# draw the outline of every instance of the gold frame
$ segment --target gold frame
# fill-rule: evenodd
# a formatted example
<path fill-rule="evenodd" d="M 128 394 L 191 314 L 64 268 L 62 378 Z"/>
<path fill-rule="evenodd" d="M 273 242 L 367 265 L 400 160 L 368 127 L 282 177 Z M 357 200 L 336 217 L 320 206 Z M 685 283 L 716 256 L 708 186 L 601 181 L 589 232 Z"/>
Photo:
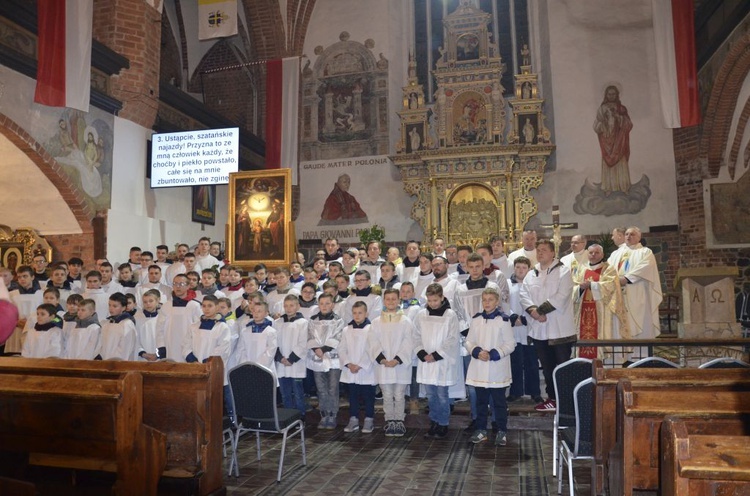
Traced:
<path fill-rule="evenodd" d="M 0 225 L 0 265 L 4 265 L 8 251 L 13 251 L 20 252 L 22 256 L 17 265 L 31 265 L 36 250 L 42 250 L 46 259 L 48 264 L 52 262 L 52 248 L 43 236 L 39 235 L 33 228 L 20 228 L 15 231 L 4 225 Z"/>
<path fill-rule="evenodd" d="M 288 266 L 293 259 L 296 244 L 291 219 L 292 212 L 291 205 L 292 200 L 291 169 L 279 169 L 233 173 L 229 175 L 228 214 L 228 224 L 226 242 L 227 257 L 232 264 L 249 271 L 257 264 L 262 263 L 269 267 Z M 274 229 L 269 220 L 274 210 L 274 205 L 279 205 L 279 213 L 283 216 L 281 230 Z M 260 232 L 254 232 L 256 222 L 260 223 Z M 274 241 L 281 234 L 284 239 Z M 247 221 L 247 227 L 242 223 Z M 251 206 L 255 202 L 256 207 Z"/>

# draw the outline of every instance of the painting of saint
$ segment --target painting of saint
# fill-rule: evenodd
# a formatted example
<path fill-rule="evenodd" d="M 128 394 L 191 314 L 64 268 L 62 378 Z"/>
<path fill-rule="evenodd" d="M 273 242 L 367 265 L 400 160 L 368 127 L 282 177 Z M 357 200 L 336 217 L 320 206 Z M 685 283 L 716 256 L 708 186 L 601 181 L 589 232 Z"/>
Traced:
<path fill-rule="evenodd" d="M 458 39 L 456 43 L 457 55 L 457 61 L 474 60 L 479 58 L 479 39 L 476 35 L 470 34 L 466 34 Z"/>
<path fill-rule="evenodd" d="M 630 147 L 629 138 L 633 125 L 626 107 L 620 103 L 620 91 L 615 85 L 610 85 L 605 89 L 604 99 L 597 112 L 593 128 L 598 137 L 602 157 L 601 162 L 602 175 L 601 188 L 606 194 L 619 191 L 627 194 L 631 186 L 629 168 Z"/>
<path fill-rule="evenodd" d="M 289 223 L 291 199 L 288 186 L 290 178 L 289 169 L 276 172 L 244 172 L 230 175 L 230 237 L 231 241 L 228 251 L 231 260 L 241 266 L 250 267 L 259 262 L 268 263 L 282 263 L 293 250 L 289 245 Z"/>
<path fill-rule="evenodd" d="M 331 192 L 327 198 L 324 205 L 319 225 L 336 224 L 347 224 L 368 223 L 367 216 L 354 196 L 348 192 L 351 185 L 351 177 L 347 174 L 342 174 L 338 178 Z"/>

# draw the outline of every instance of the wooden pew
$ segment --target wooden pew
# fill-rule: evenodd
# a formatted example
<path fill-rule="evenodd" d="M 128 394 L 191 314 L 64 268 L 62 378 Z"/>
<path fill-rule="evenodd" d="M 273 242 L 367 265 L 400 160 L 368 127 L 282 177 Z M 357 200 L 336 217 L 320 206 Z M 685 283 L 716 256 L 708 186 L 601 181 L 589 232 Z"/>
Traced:
<path fill-rule="evenodd" d="M 94 381 L 83 378 L 20 374 L 0 374 L 0 447 L 2 451 L 72 456 L 85 460 L 103 460 L 115 464 L 116 482 L 113 489 L 115 494 L 125 496 L 137 494 L 156 495 L 158 482 L 166 462 L 166 438 L 164 434 L 144 424 L 142 414 L 142 376 L 135 372 L 129 372 L 115 377 Z"/>
<path fill-rule="evenodd" d="M 676 417 L 668 417 L 663 421 L 661 436 L 662 453 L 661 476 L 661 496 L 709 496 L 719 494 L 750 494 L 750 437 L 726 435 L 727 429 L 716 435 L 709 435 L 704 432 L 693 432 L 689 421 Z M 750 415 L 733 421 L 745 424 L 744 431 L 750 430 Z"/>
<path fill-rule="evenodd" d="M 620 379 L 627 378 L 634 384 L 655 387 L 683 387 L 698 383 L 709 382 L 721 387 L 730 387 L 740 383 L 750 385 L 750 371 L 738 369 L 703 369 L 687 368 L 681 369 L 629 368 L 604 368 L 600 360 L 594 360 L 592 377 L 595 383 L 594 416 L 594 454 L 595 462 L 592 469 L 592 489 L 595 489 L 597 495 L 602 495 L 608 480 L 607 470 L 609 454 L 614 446 L 616 437 L 616 388 Z"/>
<path fill-rule="evenodd" d="M 204 364 L 194 364 L 163 362 L 94 361 L 51 359 L 29 359 L 13 357 L 0 359 L 0 376 L 7 373 L 16 374 L 28 373 L 80 377 L 94 379 L 113 377 L 128 371 L 139 371 L 143 377 L 143 422 L 164 433 L 167 440 L 167 463 L 162 476 L 181 480 L 183 484 L 196 486 L 190 490 L 200 495 L 225 494 L 222 468 L 223 364 L 220 358 L 211 358 Z M 62 465 L 61 461 L 45 457 L 34 457 L 34 463 L 56 466 Z"/>
<path fill-rule="evenodd" d="M 631 496 L 634 489 L 655 491 L 659 489 L 660 461 L 660 428 L 665 417 L 672 415 L 691 418 L 705 423 L 705 430 L 714 434 L 714 425 L 720 433 L 731 435 L 743 433 L 745 428 L 741 423 L 719 425 L 726 419 L 735 419 L 744 414 L 750 414 L 750 390 L 747 383 L 725 387 L 707 383 L 678 387 L 646 387 L 622 378 L 617 385 L 617 440 L 610 454 L 608 472 L 610 494 L 614 496 Z M 727 425 L 736 425 L 742 432 L 727 432 Z"/>

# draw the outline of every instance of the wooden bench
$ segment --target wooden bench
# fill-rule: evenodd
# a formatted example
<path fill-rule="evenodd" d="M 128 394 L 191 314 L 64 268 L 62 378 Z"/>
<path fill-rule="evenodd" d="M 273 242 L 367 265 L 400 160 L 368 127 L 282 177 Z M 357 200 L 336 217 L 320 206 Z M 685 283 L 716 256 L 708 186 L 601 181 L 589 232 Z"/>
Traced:
<path fill-rule="evenodd" d="M 615 444 L 616 436 L 616 390 L 619 379 L 628 378 L 632 383 L 650 387 L 674 387 L 678 388 L 700 383 L 710 382 L 720 387 L 733 387 L 741 383 L 750 387 L 750 371 L 738 369 L 697 369 L 693 368 L 669 369 L 645 368 L 604 368 L 600 360 L 594 360 L 592 376 L 595 384 L 594 413 L 594 454 L 595 462 L 592 469 L 592 488 L 595 488 L 597 496 L 603 494 L 608 479 L 607 470 L 609 454 Z"/>
<path fill-rule="evenodd" d="M 129 372 L 111 378 L 93 381 L 76 377 L 42 376 L 27 374 L 0 374 L 0 449 L 7 452 L 40 453 L 56 456 L 70 456 L 89 461 L 103 461 L 114 465 L 116 476 L 114 493 L 120 495 L 156 495 L 159 478 L 166 464 L 166 439 L 164 434 L 144 424 L 142 413 L 142 376 L 135 372 Z"/>
<path fill-rule="evenodd" d="M 109 378 L 128 371 L 138 371 L 143 377 L 143 422 L 164 433 L 167 440 L 167 463 L 162 476 L 179 480 L 179 484 L 191 486 L 190 491 L 200 495 L 224 494 L 226 490 L 222 472 L 223 364 L 220 358 L 211 358 L 204 364 L 161 362 L 95 361 L 51 359 L 14 358 L 0 358 L 0 376 L 7 373 L 16 374 L 28 373 L 78 377 L 92 379 Z M 36 456 L 33 461 L 38 464 L 59 465 L 58 460 Z"/>
<path fill-rule="evenodd" d="M 677 417 L 668 417 L 663 421 L 661 436 L 662 445 L 661 496 L 707 496 L 719 494 L 750 494 L 750 437 L 727 435 L 723 432 L 711 436 L 703 432 L 692 432 L 690 422 Z M 750 416 L 735 421 L 746 424 L 745 430 L 750 430 L 748 423 Z"/>
<path fill-rule="evenodd" d="M 747 383 L 730 387 L 723 387 L 708 383 L 687 385 L 679 387 L 669 386 L 644 387 L 633 383 L 627 379 L 621 379 L 617 387 L 617 438 L 614 448 L 610 451 L 608 473 L 610 495 L 631 496 L 634 489 L 655 491 L 659 489 L 660 461 L 661 456 L 659 446 L 661 425 L 665 417 L 672 415 L 690 418 L 705 424 L 704 429 L 713 433 L 714 426 L 720 432 L 728 434 L 743 434 L 745 427 L 741 422 L 724 424 L 724 420 L 732 420 L 750 413 L 750 390 Z M 739 432 L 727 432 L 727 426 L 735 425 Z"/>

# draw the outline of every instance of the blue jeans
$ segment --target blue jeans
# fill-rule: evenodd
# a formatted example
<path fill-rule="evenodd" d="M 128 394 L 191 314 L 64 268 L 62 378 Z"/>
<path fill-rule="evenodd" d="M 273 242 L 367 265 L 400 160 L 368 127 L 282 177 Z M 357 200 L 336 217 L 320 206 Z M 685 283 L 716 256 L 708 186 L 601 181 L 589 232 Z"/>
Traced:
<path fill-rule="evenodd" d="M 374 411 L 376 387 L 375 385 L 363 385 L 348 383 L 350 407 L 349 410 L 350 417 L 359 417 L 360 402 L 359 401 L 360 395 L 362 397 L 365 409 L 365 418 L 374 418 Z"/>
<path fill-rule="evenodd" d="M 303 379 L 299 378 L 294 378 L 284 377 L 279 379 L 279 387 L 281 392 L 283 404 L 285 408 L 295 408 L 299 410 L 303 418 L 304 418 L 306 411 L 303 386 Z"/>
<path fill-rule="evenodd" d="M 449 386 L 424 385 L 424 386 L 428 400 L 429 412 L 429 416 L 430 420 L 435 422 L 442 426 L 448 426 L 450 414 Z"/>
<path fill-rule="evenodd" d="M 496 417 L 496 422 L 499 430 L 503 431 L 507 431 L 507 420 L 508 416 L 506 398 L 505 399 L 506 388 L 488 388 L 476 387 L 477 399 L 477 418 L 476 429 L 486 430 L 487 426 L 488 408 L 488 403 L 494 407 L 494 413 Z M 492 400 L 490 403 L 490 397 Z"/>
<path fill-rule="evenodd" d="M 527 395 L 533 398 L 540 396 L 539 365 L 536 350 L 533 346 L 527 344 L 517 343 L 515 349 L 511 354 L 512 382 L 509 393 L 511 396 L 520 397 Z"/>
<path fill-rule="evenodd" d="M 329 416 L 336 416 L 339 409 L 339 384 L 341 373 L 341 369 L 331 369 L 327 372 L 313 372 L 314 376 L 318 395 L 320 413 Z"/>

